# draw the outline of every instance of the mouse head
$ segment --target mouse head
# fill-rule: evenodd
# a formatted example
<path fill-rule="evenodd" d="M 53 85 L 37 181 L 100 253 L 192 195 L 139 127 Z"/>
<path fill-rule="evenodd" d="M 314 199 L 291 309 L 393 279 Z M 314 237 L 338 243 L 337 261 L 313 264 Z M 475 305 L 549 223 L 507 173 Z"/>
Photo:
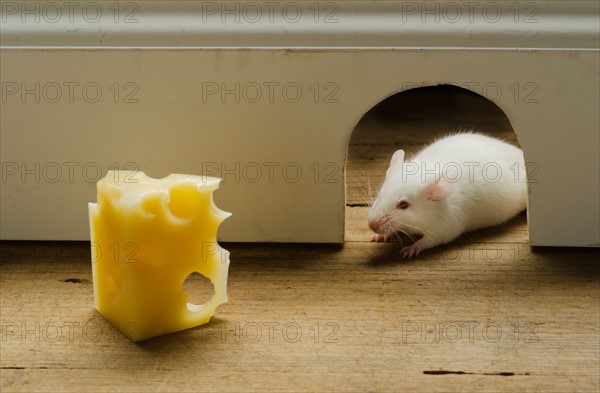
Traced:
<path fill-rule="evenodd" d="M 386 173 L 386 177 L 378 197 L 369 210 L 368 219 L 369 226 L 374 232 L 386 235 L 390 235 L 399 231 L 403 231 L 409 234 L 424 234 L 423 229 L 427 230 L 444 218 L 443 212 L 447 209 L 447 199 L 452 193 L 452 186 L 440 177 L 428 172 L 428 177 L 423 176 L 426 168 L 419 168 L 420 164 L 404 161 L 405 154 L 403 150 L 398 150 L 393 155 L 388 169 Z"/>

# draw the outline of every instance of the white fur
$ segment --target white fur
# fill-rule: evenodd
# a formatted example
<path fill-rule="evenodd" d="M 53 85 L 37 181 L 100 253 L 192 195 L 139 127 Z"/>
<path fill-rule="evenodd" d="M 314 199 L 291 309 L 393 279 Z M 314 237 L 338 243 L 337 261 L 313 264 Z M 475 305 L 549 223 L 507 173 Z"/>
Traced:
<path fill-rule="evenodd" d="M 424 236 L 413 245 L 401 250 L 405 258 L 417 255 L 424 249 L 452 241 L 464 232 L 503 223 L 527 207 L 527 191 L 523 155 L 520 149 L 498 139 L 475 133 L 459 133 L 439 139 L 425 148 L 409 161 L 398 160 L 404 153 L 396 152 L 378 197 L 369 211 L 369 226 L 377 231 L 376 240 L 386 239 L 399 231 Z M 395 208 L 399 201 L 405 199 L 412 205 L 406 210 Z"/>

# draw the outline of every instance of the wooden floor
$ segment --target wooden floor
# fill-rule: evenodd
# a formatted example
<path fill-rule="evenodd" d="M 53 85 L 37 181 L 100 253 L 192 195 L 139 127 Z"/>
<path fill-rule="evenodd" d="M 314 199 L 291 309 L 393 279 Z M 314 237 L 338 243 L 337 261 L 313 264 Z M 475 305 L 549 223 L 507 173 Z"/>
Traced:
<path fill-rule="evenodd" d="M 402 260 L 398 255 L 400 244 L 370 244 L 366 218 L 369 183 L 375 192 L 392 151 L 401 146 L 413 151 L 420 144 L 448 130 L 475 127 L 511 138 L 510 124 L 495 107 L 466 94 L 443 89 L 437 92 L 419 92 L 395 99 L 372 111 L 358 126 L 350 146 L 348 173 L 347 242 L 343 245 L 224 244 L 231 252 L 229 302 L 221 306 L 211 324 L 139 343 L 131 343 L 94 311 L 89 248 L 86 243 L 0 242 L 1 392 L 398 392 L 402 391 L 445 392 L 507 392 L 530 391 L 557 392 L 597 392 L 600 388 L 600 252 L 588 249 L 531 249 L 528 244 L 525 214 L 505 225 L 466 235 L 454 243 L 427 251 L 418 259 Z"/>

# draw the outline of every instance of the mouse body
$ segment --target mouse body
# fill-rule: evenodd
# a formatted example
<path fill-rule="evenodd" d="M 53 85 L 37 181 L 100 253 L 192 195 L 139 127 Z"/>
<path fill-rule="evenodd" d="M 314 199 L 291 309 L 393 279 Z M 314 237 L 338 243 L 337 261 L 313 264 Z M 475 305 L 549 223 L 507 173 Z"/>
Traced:
<path fill-rule="evenodd" d="M 463 132 L 441 138 L 427 146 L 409 161 L 405 160 L 404 150 L 398 150 L 394 153 L 378 196 L 369 210 L 368 225 L 375 233 L 371 241 L 388 241 L 401 232 L 411 237 L 422 236 L 415 243 L 402 249 L 401 254 L 406 258 L 419 255 L 423 250 L 452 241 L 465 232 L 503 223 L 527 208 L 527 187 L 523 154 L 520 149 L 499 139 L 473 132 Z"/>

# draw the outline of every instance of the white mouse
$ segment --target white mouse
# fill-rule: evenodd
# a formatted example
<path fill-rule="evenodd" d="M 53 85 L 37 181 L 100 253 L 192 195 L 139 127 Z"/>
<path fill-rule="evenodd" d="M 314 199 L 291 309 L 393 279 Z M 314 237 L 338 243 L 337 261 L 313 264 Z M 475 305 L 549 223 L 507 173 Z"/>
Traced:
<path fill-rule="evenodd" d="M 520 149 L 501 140 L 472 132 L 465 132 L 443 137 L 425 148 L 409 161 L 404 160 L 404 150 L 399 150 L 394 153 L 378 196 L 368 212 L 368 225 L 376 233 L 371 241 L 387 241 L 401 233 L 414 237 L 423 236 L 413 244 L 402 248 L 401 253 L 404 259 L 419 255 L 423 250 L 452 241 L 465 232 L 503 223 L 527 208 L 527 186 L 524 175 L 525 169 L 523 154 Z"/>

